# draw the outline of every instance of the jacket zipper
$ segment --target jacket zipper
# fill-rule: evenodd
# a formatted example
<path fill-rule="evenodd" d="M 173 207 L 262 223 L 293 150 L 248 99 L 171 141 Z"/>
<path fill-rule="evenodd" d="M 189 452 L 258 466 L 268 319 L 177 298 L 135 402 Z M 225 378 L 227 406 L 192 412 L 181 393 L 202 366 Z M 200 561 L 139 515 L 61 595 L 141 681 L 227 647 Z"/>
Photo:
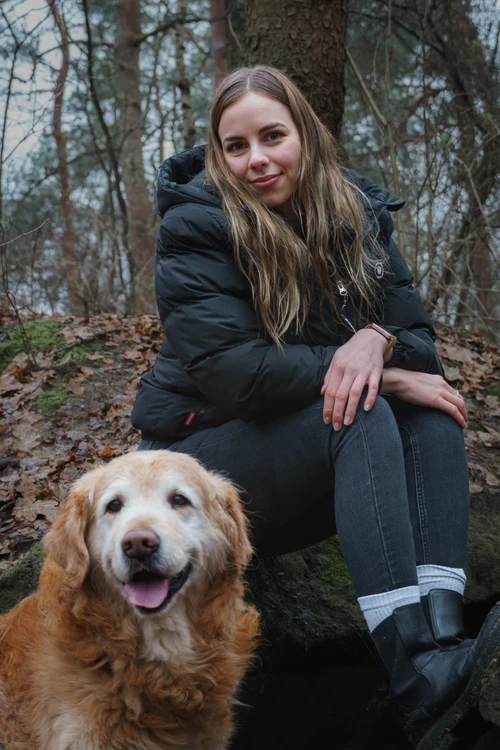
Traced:
<path fill-rule="evenodd" d="M 343 302 L 340 312 L 341 317 L 348 328 L 354 333 L 358 332 L 355 327 L 345 314 L 344 311 L 347 305 L 348 299 L 348 293 L 341 280 L 337 280 L 336 284 Z"/>

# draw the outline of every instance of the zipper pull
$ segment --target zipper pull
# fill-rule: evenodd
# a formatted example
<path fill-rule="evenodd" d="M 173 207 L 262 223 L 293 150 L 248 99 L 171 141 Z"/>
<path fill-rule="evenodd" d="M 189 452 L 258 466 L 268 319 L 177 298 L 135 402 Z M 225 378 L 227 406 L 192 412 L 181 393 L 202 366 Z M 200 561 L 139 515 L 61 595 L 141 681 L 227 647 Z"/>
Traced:
<path fill-rule="evenodd" d="M 343 304 L 341 309 L 344 310 L 347 304 L 347 301 L 348 293 L 343 284 L 342 281 L 337 281 L 337 286 L 340 294 L 343 299 Z"/>
<path fill-rule="evenodd" d="M 357 333 L 356 328 L 343 312 L 347 305 L 348 297 L 348 292 L 344 286 L 342 281 L 337 281 L 336 283 L 343 302 L 340 314 L 346 326 L 350 329 L 352 333 Z"/>

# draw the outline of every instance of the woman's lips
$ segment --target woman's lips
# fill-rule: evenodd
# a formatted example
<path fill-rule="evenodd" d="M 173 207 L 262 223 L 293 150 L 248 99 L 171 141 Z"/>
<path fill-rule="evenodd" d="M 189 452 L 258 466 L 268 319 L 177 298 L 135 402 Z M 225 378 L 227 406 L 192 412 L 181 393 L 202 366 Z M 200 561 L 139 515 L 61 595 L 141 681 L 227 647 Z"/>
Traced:
<path fill-rule="evenodd" d="M 275 184 L 281 175 L 276 175 L 265 178 L 263 178 L 253 181 L 252 184 L 255 187 L 262 188 L 266 188 L 271 186 Z"/>

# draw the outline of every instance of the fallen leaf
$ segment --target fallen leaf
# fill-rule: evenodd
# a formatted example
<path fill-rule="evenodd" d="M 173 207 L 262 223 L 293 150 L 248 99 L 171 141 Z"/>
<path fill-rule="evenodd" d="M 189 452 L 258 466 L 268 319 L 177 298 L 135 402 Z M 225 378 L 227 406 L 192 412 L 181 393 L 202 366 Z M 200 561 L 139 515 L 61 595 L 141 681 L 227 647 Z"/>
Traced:
<path fill-rule="evenodd" d="M 451 345 L 445 342 L 441 345 L 441 352 L 443 356 L 449 359 L 457 361 L 464 363 L 471 362 L 475 361 L 475 358 L 470 351 L 470 350 L 464 347 L 455 345 Z"/>
<path fill-rule="evenodd" d="M 29 476 L 24 474 L 15 489 L 22 495 L 16 500 L 14 508 L 14 515 L 17 520 L 25 520 L 31 522 L 35 521 L 38 515 L 43 515 L 48 521 L 54 522 L 58 515 L 58 503 L 52 499 L 37 499 L 37 493 L 38 489 Z"/>
<path fill-rule="evenodd" d="M 12 428 L 12 433 L 17 443 L 16 447 L 18 451 L 25 453 L 29 453 L 41 442 L 42 438 L 41 431 L 36 426 L 40 420 L 40 416 L 31 412 L 27 412 L 23 419 Z"/>
<path fill-rule="evenodd" d="M 444 364 L 445 376 L 448 381 L 457 382 L 464 382 L 464 379 L 458 367 L 450 367 Z"/>
<path fill-rule="evenodd" d="M 493 473 L 489 471 L 486 474 L 486 484 L 491 487 L 496 487 L 500 486 L 500 479 Z"/>
<path fill-rule="evenodd" d="M 480 441 L 487 447 L 500 447 L 500 433 L 493 430 L 489 430 L 488 432 L 481 431 L 477 431 L 477 435 Z"/>
<path fill-rule="evenodd" d="M 81 383 L 81 377 L 73 377 L 68 382 L 63 384 L 63 386 L 67 392 L 74 394 L 72 395 L 82 396 L 84 393 L 84 387 Z"/>
<path fill-rule="evenodd" d="M 469 482 L 469 491 L 470 495 L 473 495 L 481 493 L 483 489 L 481 485 L 475 482 Z"/>

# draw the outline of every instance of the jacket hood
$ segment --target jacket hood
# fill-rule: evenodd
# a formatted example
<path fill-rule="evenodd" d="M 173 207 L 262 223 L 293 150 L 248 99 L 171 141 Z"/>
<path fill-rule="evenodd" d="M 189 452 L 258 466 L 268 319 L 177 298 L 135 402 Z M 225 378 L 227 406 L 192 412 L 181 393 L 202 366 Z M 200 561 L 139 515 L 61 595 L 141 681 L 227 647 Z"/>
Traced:
<path fill-rule="evenodd" d="M 171 206 L 181 203 L 200 203 L 220 207 L 221 203 L 215 188 L 210 185 L 206 177 L 205 166 L 205 157 L 206 145 L 192 148 L 166 159 L 159 169 L 157 179 L 157 206 L 158 214 L 162 217 Z"/>
<path fill-rule="evenodd" d="M 171 206 L 181 203 L 198 203 L 221 207 L 221 201 L 216 190 L 207 180 L 205 168 L 205 157 L 206 145 L 192 148 L 166 159 L 158 170 L 157 185 L 157 205 L 158 213 L 162 217 Z M 357 186 L 365 195 L 376 217 L 386 208 L 390 211 L 396 211 L 404 207 L 405 201 L 395 196 L 391 191 L 348 169 L 341 169 L 347 178 Z"/>

